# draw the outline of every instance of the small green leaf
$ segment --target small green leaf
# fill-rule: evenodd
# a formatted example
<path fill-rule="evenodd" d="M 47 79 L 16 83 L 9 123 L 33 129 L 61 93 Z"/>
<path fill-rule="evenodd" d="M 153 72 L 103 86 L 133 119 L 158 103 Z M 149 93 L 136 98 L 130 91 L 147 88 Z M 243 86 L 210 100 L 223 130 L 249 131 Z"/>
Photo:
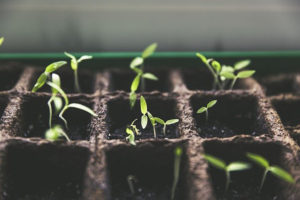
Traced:
<path fill-rule="evenodd" d="M 130 107 L 133 108 L 136 102 L 137 96 L 135 92 L 131 92 L 129 97 L 130 101 Z"/>
<path fill-rule="evenodd" d="M 234 68 L 230 66 L 223 65 L 222 68 L 221 73 L 224 72 L 229 72 L 233 73 L 234 72 Z"/>
<path fill-rule="evenodd" d="M 217 100 L 213 100 L 211 101 L 207 104 L 207 108 L 210 108 L 214 106 L 217 102 Z"/>
<path fill-rule="evenodd" d="M 157 47 L 157 43 L 152 43 L 152 44 L 145 48 L 145 49 L 142 54 L 142 58 L 144 58 L 144 59 L 152 55 L 155 51 Z"/>
<path fill-rule="evenodd" d="M 200 58 L 202 61 L 202 62 L 206 64 L 207 62 L 207 58 L 203 55 L 199 53 L 196 53 L 196 56 Z"/>
<path fill-rule="evenodd" d="M 46 82 L 48 77 L 48 73 L 44 73 L 46 72 L 42 73 L 39 77 L 32 90 L 32 92 L 35 92 L 43 86 Z"/>
<path fill-rule="evenodd" d="M 89 60 L 93 58 L 93 57 L 88 55 L 84 55 L 82 56 L 78 59 L 78 63 L 79 63 L 85 60 Z"/>
<path fill-rule="evenodd" d="M 201 107 L 201 108 L 197 110 L 198 115 L 199 114 L 204 112 L 208 109 L 205 107 Z"/>
<path fill-rule="evenodd" d="M 156 81 L 158 80 L 158 76 L 157 78 L 154 74 L 148 73 L 144 73 L 142 76 L 143 78 Z"/>
<path fill-rule="evenodd" d="M 97 116 L 95 112 L 94 114 L 94 111 L 89 108 L 88 107 L 81 104 L 76 103 L 72 103 L 68 105 L 68 108 L 74 108 L 82 110 L 92 115 L 93 116 Z"/>
<path fill-rule="evenodd" d="M 147 105 L 146 101 L 142 95 L 140 98 L 140 104 L 141 112 L 143 115 L 147 114 Z"/>
<path fill-rule="evenodd" d="M 133 59 L 130 64 L 130 68 L 133 69 L 142 64 L 143 64 L 143 58 L 139 57 L 137 57 Z"/>
<path fill-rule="evenodd" d="M 242 71 L 237 74 L 237 77 L 240 78 L 247 78 L 251 76 L 255 73 L 255 70 L 248 70 L 246 71 Z"/>
<path fill-rule="evenodd" d="M 205 154 L 204 156 L 205 160 L 206 160 L 212 165 L 217 168 L 218 168 L 222 170 L 226 170 L 226 163 L 222 160 L 218 158 L 211 155 Z"/>
<path fill-rule="evenodd" d="M 227 166 L 227 170 L 230 171 L 237 171 L 246 170 L 252 167 L 251 166 L 251 165 L 247 163 L 241 162 L 233 162 L 231 163 Z"/>
<path fill-rule="evenodd" d="M 78 65 L 77 61 L 72 59 L 71 62 L 71 66 L 72 70 L 76 71 L 78 69 Z"/>
<path fill-rule="evenodd" d="M 140 81 L 140 74 L 136 75 L 136 76 L 133 81 L 131 85 L 131 92 L 134 92 L 138 89 Z"/>
<path fill-rule="evenodd" d="M 290 183 L 294 183 L 295 182 L 293 178 L 288 172 L 277 166 L 272 166 L 269 168 L 269 172 L 270 171 L 275 175 L 281 179 L 285 181 Z"/>
<path fill-rule="evenodd" d="M 150 119 L 153 118 L 152 114 L 149 112 L 147 112 L 147 114 Z"/>
<path fill-rule="evenodd" d="M 251 62 L 250 60 L 244 60 L 240 61 L 236 63 L 235 62 L 234 69 L 236 70 L 240 70 L 248 66 Z"/>
<path fill-rule="evenodd" d="M 146 115 L 142 115 L 141 120 L 141 125 L 143 129 L 145 129 L 147 125 L 148 121 L 148 119 Z"/>
<path fill-rule="evenodd" d="M 60 87 L 61 85 L 61 83 L 60 78 L 58 74 L 53 73 L 51 76 L 51 78 L 52 82 Z M 53 88 L 51 88 L 52 90 L 52 94 L 55 95 L 57 94 L 57 90 Z"/>
<path fill-rule="evenodd" d="M 226 72 L 222 72 L 219 74 L 227 79 L 234 79 L 236 77 L 232 72 L 228 72 L 224 71 Z"/>
<path fill-rule="evenodd" d="M 64 52 L 65 55 L 73 60 L 76 60 L 76 57 L 71 54 L 67 52 Z"/>
<path fill-rule="evenodd" d="M 60 61 L 52 63 L 46 67 L 45 72 L 47 73 L 51 73 L 55 71 L 66 64 L 68 63 L 65 61 Z"/>
<path fill-rule="evenodd" d="M 158 117 L 154 117 L 154 120 L 160 124 L 164 125 L 165 123 L 163 119 L 162 121 L 162 119 Z"/>
<path fill-rule="evenodd" d="M 248 158 L 259 165 L 260 165 L 265 168 L 269 168 L 269 166 L 270 166 L 268 161 L 263 157 L 257 154 L 252 153 L 248 153 L 246 154 Z"/>
<path fill-rule="evenodd" d="M 137 73 L 135 74 L 142 74 L 143 72 L 141 69 L 137 68 L 133 68 L 131 69 Z"/>
<path fill-rule="evenodd" d="M 61 94 L 64 99 L 66 105 L 70 104 L 69 103 L 68 97 L 67 96 L 65 92 L 57 85 L 53 83 L 48 81 L 47 83 L 50 87 L 55 89 Z"/>
<path fill-rule="evenodd" d="M 126 128 L 126 133 L 129 134 L 134 134 L 132 130 L 130 128 Z"/>
<path fill-rule="evenodd" d="M 4 37 L 1 37 L 0 40 L 0 47 L 2 45 L 4 41 Z"/>
<path fill-rule="evenodd" d="M 63 102 L 61 98 L 59 97 L 55 97 L 53 100 L 55 111 L 55 113 L 57 113 L 61 110 L 63 106 Z"/>
<path fill-rule="evenodd" d="M 212 65 L 212 66 L 215 70 L 216 72 L 220 72 L 221 70 L 221 66 L 219 62 L 214 60 L 211 65 Z"/>
<path fill-rule="evenodd" d="M 171 119 L 166 121 L 166 125 L 169 125 L 174 124 L 179 122 L 179 119 Z"/>

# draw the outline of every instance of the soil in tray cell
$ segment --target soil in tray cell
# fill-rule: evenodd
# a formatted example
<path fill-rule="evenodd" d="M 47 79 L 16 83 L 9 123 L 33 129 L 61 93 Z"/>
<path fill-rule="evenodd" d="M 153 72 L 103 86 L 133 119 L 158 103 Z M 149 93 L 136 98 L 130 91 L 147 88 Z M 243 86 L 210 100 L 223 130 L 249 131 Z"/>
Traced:
<path fill-rule="evenodd" d="M 191 99 L 191 104 L 193 108 L 193 115 L 195 119 L 197 125 L 197 129 L 199 136 L 204 138 L 221 137 L 221 138 L 235 136 L 233 135 L 246 134 L 255 136 L 260 134 L 259 127 L 258 129 L 256 123 L 257 117 L 256 106 L 257 104 L 255 98 L 252 98 L 252 96 L 240 98 L 233 98 L 229 96 L 231 95 L 217 97 L 211 96 L 205 96 L 193 96 Z M 201 107 L 206 105 L 210 100 L 218 100 L 214 107 L 208 109 L 208 120 L 206 120 L 206 114 L 204 113 L 196 114 L 197 110 Z"/>
<path fill-rule="evenodd" d="M 22 116 L 21 121 L 22 127 L 21 131 L 20 136 L 25 137 L 40 137 L 44 138 L 45 132 L 49 127 L 48 123 L 49 117 L 49 112 L 47 104 L 48 98 L 44 97 L 31 97 L 33 98 L 28 98 L 23 102 L 22 107 Z M 52 125 L 59 124 L 63 127 L 66 133 L 67 133 L 71 140 L 89 140 L 89 134 L 87 130 L 91 117 L 89 114 L 81 110 L 70 108 L 65 112 L 63 116 L 67 120 L 69 129 L 66 129 L 64 124 L 62 120 L 58 116 L 58 114 L 54 115 Z M 91 104 L 88 102 L 84 102 L 84 100 L 80 100 L 83 102 L 73 100 L 74 102 L 82 104 L 92 108 Z M 73 103 L 72 99 L 70 99 L 70 103 Z"/>
<path fill-rule="evenodd" d="M 122 71 L 120 70 L 118 71 L 113 71 L 111 72 L 110 81 L 110 85 L 109 87 L 110 91 L 115 91 L 119 90 L 129 92 L 132 82 L 134 79 L 136 75 L 136 73 L 132 71 L 126 70 Z M 158 80 L 156 81 L 145 79 L 145 92 L 156 91 L 164 92 L 169 91 L 170 86 L 168 72 L 166 71 L 151 71 L 154 75 L 158 77 Z M 139 87 L 138 91 L 140 91 L 141 87 L 141 81 Z"/>
<path fill-rule="evenodd" d="M 174 149 L 175 145 L 165 147 L 157 145 L 152 146 L 136 147 L 121 146 L 113 148 L 106 153 L 107 164 L 107 169 L 109 173 L 109 181 L 111 190 L 110 192 L 113 200 L 165 200 L 170 199 L 173 180 L 174 158 Z M 175 199 L 187 199 L 185 195 L 186 188 L 188 188 L 186 179 L 187 171 L 186 156 L 183 152 L 181 159 L 180 173 L 176 191 Z M 134 185 L 134 194 L 131 193 L 127 180 L 128 176 L 134 176 L 135 180 Z"/>
<path fill-rule="evenodd" d="M 12 89 L 16 84 L 19 79 L 22 72 L 22 70 L 20 69 L 1 69 L 0 72 L 0 91 L 3 91 Z"/>
<path fill-rule="evenodd" d="M 128 136 L 125 131 L 127 126 L 131 124 L 134 119 L 137 119 L 136 124 L 141 133 L 140 135 L 136 135 L 136 140 L 150 138 L 154 138 L 153 128 L 149 119 L 146 129 L 141 129 L 141 119 L 140 121 L 142 115 L 140 109 L 140 103 L 138 99 L 135 106 L 131 111 L 128 100 L 120 99 L 113 99 L 108 102 L 108 118 L 107 122 L 109 127 L 109 132 L 108 139 L 124 139 Z M 165 121 L 169 119 L 177 118 L 176 115 L 175 104 L 175 100 L 172 99 L 164 100 L 157 98 L 149 98 L 145 97 L 147 102 L 148 107 L 148 111 L 155 117 L 159 117 Z M 180 136 L 178 129 L 178 124 L 179 123 L 167 126 L 166 131 L 166 135 L 163 134 L 163 126 L 157 123 L 156 128 L 157 138 L 176 138 Z"/>
<path fill-rule="evenodd" d="M 261 167 L 250 161 L 246 156 L 246 152 L 256 153 L 264 157 L 269 161 L 271 165 L 277 165 L 284 168 L 284 163 L 282 159 L 282 152 L 280 146 L 272 143 L 263 144 L 247 143 L 233 143 L 229 142 L 223 143 L 219 141 L 210 141 L 204 143 L 205 153 L 215 156 L 222 159 L 228 164 L 235 161 L 241 161 L 251 163 L 253 167 L 249 170 L 243 171 L 231 172 L 231 181 L 227 192 L 224 191 L 226 179 L 224 172 L 209 165 L 209 170 L 208 170 L 214 190 L 215 196 L 221 200 L 238 200 L 242 199 L 263 200 L 286 199 L 282 197 L 283 186 L 288 184 L 269 173 L 268 173 L 262 190 L 259 193 L 259 187 L 264 171 Z"/>
<path fill-rule="evenodd" d="M 83 185 L 83 178 L 89 155 L 88 149 L 80 147 L 67 147 L 51 145 L 38 146 L 18 144 L 8 146 L 6 157 L 3 161 L 4 169 L 4 177 L 2 185 L 3 190 L 2 195 L 3 199 L 12 200 L 56 200 L 60 199 L 67 200 L 73 200 L 80 199 Z"/>
<path fill-rule="evenodd" d="M 7 98 L 6 97 L 2 97 L 1 95 L 0 100 L 0 119 L 7 105 Z"/>
<path fill-rule="evenodd" d="M 69 69 L 71 70 L 58 70 L 56 73 L 60 76 L 61 80 L 61 87 L 64 91 L 65 93 L 70 94 L 77 93 L 79 92 L 75 91 L 74 84 L 74 75 L 73 70 Z M 90 94 L 94 92 L 94 82 L 95 78 L 93 74 L 90 72 L 78 70 L 78 76 L 80 88 L 82 93 L 85 93 Z M 38 71 L 35 75 L 32 80 L 31 88 L 28 88 L 31 90 L 36 82 L 42 71 Z M 46 85 L 44 85 L 40 90 L 39 88 L 38 92 L 51 92 L 50 86 Z"/>

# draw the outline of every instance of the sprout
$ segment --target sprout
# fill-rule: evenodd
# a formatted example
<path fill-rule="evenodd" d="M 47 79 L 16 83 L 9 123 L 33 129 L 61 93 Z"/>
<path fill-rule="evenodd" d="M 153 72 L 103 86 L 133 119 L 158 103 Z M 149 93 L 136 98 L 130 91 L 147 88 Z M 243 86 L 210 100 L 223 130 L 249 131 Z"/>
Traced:
<path fill-rule="evenodd" d="M 1 37 L 0 40 L 0 47 L 4 41 L 4 37 Z"/>
<path fill-rule="evenodd" d="M 140 98 L 140 106 L 142 115 L 141 120 L 141 125 L 143 129 L 145 129 L 147 125 L 148 121 L 147 115 L 146 115 L 148 111 L 147 110 L 147 104 L 145 99 L 142 95 Z"/>
<path fill-rule="evenodd" d="M 230 181 L 230 172 L 235 171 L 239 171 L 246 170 L 252 167 L 251 166 L 251 165 L 247 163 L 243 162 L 231 162 L 230 164 L 226 165 L 226 163 L 222 160 L 218 158 L 211 155 L 205 154 L 207 155 L 204 155 L 205 160 L 207 161 L 213 166 L 219 169 L 224 171 L 226 175 L 226 180 L 225 191 L 227 191 L 229 187 Z"/>
<path fill-rule="evenodd" d="M 128 175 L 127 178 L 127 180 L 129 187 L 130 190 L 132 195 L 136 194 L 135 193 L 134 187 L 134 183 L 138 181 L 136 177 L 132 175 Z"/>
<path fill-rule="evenodd" d="M 68 109 L 70 108 L 74 108 L 85 111 L 93 116 L 97 116 L 91 109 L 83 105 L 77 103 L 73 103 L 69 104 L 69 100 L 67 96 L 63 90 L 56 84 L 48 81 L 47 84 L 48 85 L 52 88 L 56 90 L 63 97 L 64 101 L 64 106 L 59 114 L 59 116 L 64 122 L 67 129 L 68 127 L 67 121 L 63 116 L 64 112 Z"/>
<path fill-rule="evenodd" d="M 213 100 L 209 102 L 206 107 L 204 106 L 200 108 L 197 110 L 197 114 L 199 114 L 205 112 L 206 114 L 206 122 L 208 119 L 208 109 L 214 106 L 217 102 L 217 100 Z"/>
<path fill-rule="evenodd" d="M 47 130 L 45 134 L 45 138 L 48 140 L 53 141 L 57 141 L 60 137 L 64 137 L 68 140 L 66 141 L 70 141 L 70 139 L 69 138 L 60 125 L 55 125 L 54 127 Z"/>
<path fill-rule="evenodd" d="M 140 135 L 140 132 L 136 125 L 133 124 L 138 120 L 136 118 L 130 125 L 130 126 L 126 128 L 126 133 L 129 135 L 126 137 L 126 141 L 127 140 L 131 143 L 129 144 L 136 145 L 135 140 L 135 134 L 138 135 Z"/>
<path fill-rule="evenodd" d="M 161 124 L 162 126 L 163 124 L 163 133 L 166 137 L 166 127 L 167 125 L 171 125 L 177 123 L 178 123 L 179 120 L 177 119 L 171 119 L 166 121 L 166 122 L 160 118 L 156 117 L 155 116 L 155 121 Z"/>
<path fill-rule="evenodd" d="M 147 114 L 150 120 L 151 124 L 153 128 L 154 138 L 157 138 L 156 129 L 156 123 L 155 116 L 154 118 L 150 112 L 147 112 Z"/>
<path fill-rule="evenodd" d="M 144 63 L 145 59 L 149 57 L 153 54 L 157 47 L 157 43 L 154 43 L 150 45 L 142 52 L 142 55 L 143 56 L 134 58 L 130 64 L 130 68 L 136 73 L 136 75 L 131 85 L 130 100 L 130 104 L 131 108 L 133 108 L 135 104 L 136 100 L 136 91 L 138 88 L 141 81 L 141 91 L 144 92 L 145 90 L 145 80 L 143 79 L 147 79 L 157 81 L 158 79 L 154 74 L 150 73 L 145 73 L 144 70 Z M 140 68 L 138 67 L 141 66 Z"/>
<path fill-rule="evenodd" d="M 261 182 L 259 190 L 260 192 L 264 184 L 267 173 L 270 172 L 275 175 L 279 178 L 289 183 L 293 183 L 295 182 L 293 178 L 288 172 L 277 166 L 271 166 L 267 160 L 263 157 L 257 154 L 252 153 L 248 153 L 246 154 L 248 158 L 260 166 L 264 168 L 264 173 Z"/>
<path fill-rule="evenodd" d="M 76 92 L 80 93 L 81 91 L 78 78 L 78 68 L 79 62 L 80 64 L 83 60 L 87 60 L 92 59 L 92 56 L 86 55 L 82 56 L 77 60 L 75 56 L 69 53 L 65 52 L 65 55 L 69 57 L 70 58 L 71 58 L 70 64 L 72 69 L 74 72 L 74 88 Z"/>
<path fill-rule="evenodd" d="M 174 176 L 171 192 L 171 200 L 174 200 L 175 196 L 176 188 L 179 180 L 180 168 L 181 159 L 182 153 L 182 148 L 180 147 L 176 147 L 174 151 Z"/>
<path fill-rule="evenodd" d="M 242 71 L 237 73 L 237 75 L 236 75 L 232 72 L 225 72 L 221 73 L 221 76 L 225 77 L 227 79 L 232 79 L 231 85 L 230 86 L 230 90 L 232 90 L 235 83 L 237 79 L 242 79 L 250 77 L 255 73 L 255 70 L 245 70 L 247 71 Z"/>

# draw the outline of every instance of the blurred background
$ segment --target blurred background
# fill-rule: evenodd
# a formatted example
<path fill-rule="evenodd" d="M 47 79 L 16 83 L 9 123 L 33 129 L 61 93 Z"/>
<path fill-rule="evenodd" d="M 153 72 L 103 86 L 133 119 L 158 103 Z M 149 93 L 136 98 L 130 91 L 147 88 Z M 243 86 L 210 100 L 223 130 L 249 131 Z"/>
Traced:
<path fill-rule="evenodd" d="M 159 46 L 158 51 L 196 51 L 277 50 L 300 50 L 300 0 L 183 0 L 154 0 L 150 1 L 136 0 L 18 0 L 0 0 L 0 36 L 5 36 L 5 42 L 1 48 L 1 52 L 51 52 L 74 51 L 141 51 L 144 47 L 153 42 L 158 42 Z"/>

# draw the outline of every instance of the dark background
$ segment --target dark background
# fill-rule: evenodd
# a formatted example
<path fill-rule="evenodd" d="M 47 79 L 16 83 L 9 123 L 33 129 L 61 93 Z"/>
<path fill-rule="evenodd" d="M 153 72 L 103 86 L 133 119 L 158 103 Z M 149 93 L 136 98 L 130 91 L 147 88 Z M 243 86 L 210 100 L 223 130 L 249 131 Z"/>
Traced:
<path fill-rule="evenodd" d="M 60 0 L 0 0 L 0 36 L 5 36 L 5 42 L 1 48 L 1 52 L 52 52 L 73 51 L 140 51 L 147 45 L 153 42 L 158 42 L 159 46 L 158 51 L 205 51 L 246 50 L 295 50 L 300 49 L 300 0 L 180 0 Z"/>

